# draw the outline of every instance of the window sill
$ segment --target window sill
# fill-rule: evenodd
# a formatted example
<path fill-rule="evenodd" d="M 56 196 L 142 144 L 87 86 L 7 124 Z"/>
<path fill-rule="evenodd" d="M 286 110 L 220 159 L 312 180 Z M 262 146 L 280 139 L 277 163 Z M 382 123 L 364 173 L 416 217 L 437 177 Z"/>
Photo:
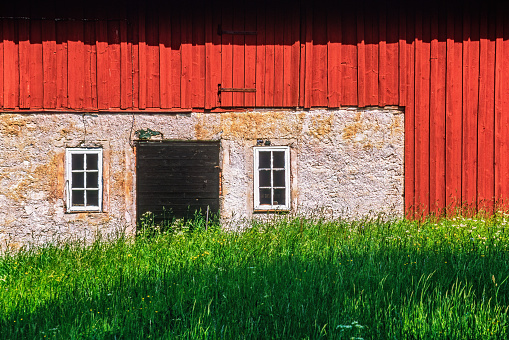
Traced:
<path fill-rule="evenodd" d="M 261 208 L 257 209 L 254 209 L 253 212 L 255 214 L 261 214 L 272 213 L 287 214 L 291 212 L 291 209 L 287 208 L 283 209 L 266 209 Z"/>
<path fill-rule="evenodd" d="M 99 210 L 66 210 L 65 214 L 71 214 L 88 213 L 95 213 L 93 214 L 101 213 L 105 213 L 105 211 Z"/>

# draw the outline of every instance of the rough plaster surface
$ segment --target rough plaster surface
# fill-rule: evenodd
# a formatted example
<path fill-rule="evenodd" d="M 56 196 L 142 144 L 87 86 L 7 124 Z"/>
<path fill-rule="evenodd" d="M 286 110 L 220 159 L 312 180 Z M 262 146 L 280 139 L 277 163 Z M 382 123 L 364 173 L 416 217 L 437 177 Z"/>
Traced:
<path fill-rule="evenodd" d="M 229 226 L 235 228 L 235 220 L 253 218 L 253 148 L 257 139 L 270 140 L 273 145 L 289 145 L 291 149 L 291 189 L 292 211 L 305 214 L 318 212 L 349 217 L 381 212 L 403 214 L 403 200 L 404 114 L 396 109 L 352 109 L 292 111 L 285 110 L 219 113 L 167 114 L 102 114 L 0 114 L 0 228 L 0 247 L 18 247 L 23 244 L 72 239 L 94 239 L 97 234 L 110 235 L 122 230 L 133 232 L 135 223 L 135 152 L 130 143 L 136 130 L 149 128 L 162 133 L 164 139 L 181 140 L 221 140 L 222 185 L 221 211 L 224 221 L 230 221 Z M 65 148 L 82 146 L 101 146 L 103 150 L 103 203 L 104 213 L 66 213 L 64 196 L 65 178 Z"/>

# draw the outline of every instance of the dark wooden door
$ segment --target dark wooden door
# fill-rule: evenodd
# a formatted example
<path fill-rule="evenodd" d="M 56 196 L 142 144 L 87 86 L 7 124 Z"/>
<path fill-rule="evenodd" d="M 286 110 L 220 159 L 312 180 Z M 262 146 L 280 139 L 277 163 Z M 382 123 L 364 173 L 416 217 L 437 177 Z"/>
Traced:
<path fill-rule="evenodd" d="M 137 146 L 137 214 L 139 219 L 146 212 L 152 212 L 157 221 L 166 218 L 192 218 L 196 210 L 206 212 L 208 206 L 210 213 L 217 213 L 219 209 L 219 153 L 220 147 L 219 142 L 164 141 L 162 142 L 140 142 Z"/>

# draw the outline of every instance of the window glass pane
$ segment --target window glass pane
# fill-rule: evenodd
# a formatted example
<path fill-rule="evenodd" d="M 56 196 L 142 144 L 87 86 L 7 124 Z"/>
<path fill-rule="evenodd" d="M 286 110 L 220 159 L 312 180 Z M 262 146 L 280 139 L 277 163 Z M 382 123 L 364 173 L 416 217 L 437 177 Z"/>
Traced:
<path fill-rule="evenodd" d="M 98 206 L 99 204 L 98 199 L 99 201 L 98 191 L 96 190 L 88 190 L 86 191 L 87 199 L 87 205 L 90 206 Z"/>
<path fill-rule="evenodd" d="M 76 173 L 72 173 L 72 187 L 75 188 L 83 188 L 84 186 L 84 173 L 80 172 Z"/>
<path fill-rule="evenodd" d="M 88 154 L 86 155 L 87 159 L 87 170 L 98 170 L 98 154 Z"/>
<path fill-rule="evenodd" d="M 259 189 L 260 197 L 260 204 L 266 204 L 270 205 L 271 203 L 271 189 Z"/>
<path fill-rule="evenodd" d="M 72 154 L 72 170 L 83 170 L 84 168 L 84 155 L 82 154 Z"/>
<path fill-rule="evenodd" d="M 285 170 L 274 170 L 273 173 L 273 186 L 276 187 L 285 187 Z"/>
<path fill-rule="evenodd" d="M 273 204 L 276 205 L 284 205 L 286 204 L 285 193 L 285 189 L 274 189 L 274 195 Z"/>
<path fill-rule="evenodd" d="M 262 168 L 270 168 L 271 166 L 270 167 L 271 161 L 270 163 L 271 152 L 269 151 L 260 151 L 259 154 L 259 169 Z"/>
<path fill-rule="evenodd" d="M 66 169 L 67 174 L 67 178 L 70 183 L 70 190 L 67 192 L 70 205 L 68 211 L 97 211 L 97 208 L 100 207 L 101 187 L 102 172 L 101 165 L 101 150 L 97 149 L 77 148 L 69 148 L 66 152 L 69 158 L 68 169 Z"/>
<path fill-rule="evenodd" d="M 98 188 L 98 172 L 87 172 L 86 177 L 86 187 L 89 188 Z"/>
<path fill-rule="evenodd" d="M 259 186 L 262 187 L 270 187 L 271 185 L 271 180 L 270 175 L 271 171 L 269 170 L 260 170 L 259 173 Z"/>
<path fill-rule="evenodd" d="M 273 154 L 273 168 L 284 168 L 285 166 L 285 152 L 283 151 L 274 151 Z"/>
<path fill-rule="evenodd" d="M 83 206 L 84 204 L 84 190 L 72 190 L 72 199 L 71 204 L 74 206 Z"/>

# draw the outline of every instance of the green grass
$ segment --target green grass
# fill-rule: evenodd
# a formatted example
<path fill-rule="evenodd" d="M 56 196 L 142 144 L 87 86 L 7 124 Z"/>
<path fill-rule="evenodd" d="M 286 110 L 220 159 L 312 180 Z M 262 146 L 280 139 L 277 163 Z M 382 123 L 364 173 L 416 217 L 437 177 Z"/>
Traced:
<path fill-rule="evenodd" d="M 125 237 L 109 242 L 99 240 L 86 247 L 76 243 L 42 247 L 3 255 L 0 260 L 0 339 L 146 339 L 150 338 L 205 339 L 253 339 L 268 338 L 291 339 L 321 338 L 350 339 L 509 339 L 509 233 L 505 216 L 497 216 L 489 219 L 454 219 L 424 222 L 369 220 L 352 222 L 316 220 L 288 217 L 257 224 L 243 233 L 224 232 L 216 228 L 197 228 L 192 232 L 181 229 L 168 233 Z"/>

